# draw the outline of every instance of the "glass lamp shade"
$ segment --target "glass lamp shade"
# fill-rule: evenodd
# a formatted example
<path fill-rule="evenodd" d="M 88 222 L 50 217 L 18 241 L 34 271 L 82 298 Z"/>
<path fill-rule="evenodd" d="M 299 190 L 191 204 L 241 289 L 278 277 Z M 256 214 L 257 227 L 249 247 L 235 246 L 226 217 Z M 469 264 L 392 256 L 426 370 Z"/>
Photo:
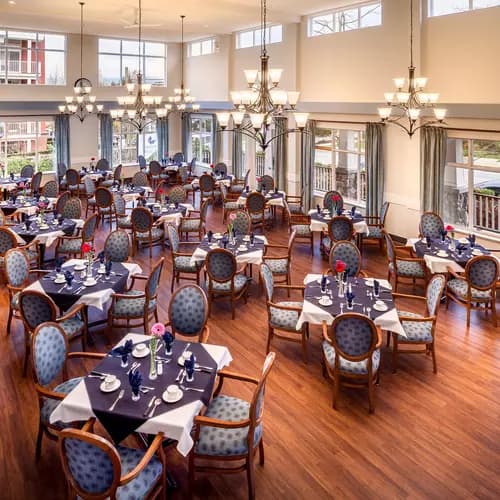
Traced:
<path fill-rule="evenodd" d="M 300 96 L 300 92 L 296 91 L 289 91 L 287 94 L 289 104 L 293 107 L 297 104 L 298 101 Z"/>
<path fill-rule="evenodd" d="M 134 83 L 127 83 L 126 86 L 128 92 L 131 93 L 134 91 L 135 85 Z"/>
<path fill-rule="evenodd" d="M 172 104 L 165 104 L 165 106 L 164 106 L 167 111 L 171 111 L 173 107 Z"/>
<path fill-rule="evenodd" d="M 308 118 L 309 113 L 299 113 L 297 112 L 293 114 L 296 122 L 297 128 L 302 129 L 306 126 Z"/>
<path fill-rule="evenodd" d="M 152 96 L 143 96 L 143 100 L 144 104 L 145 104 L 149 106 L 154 104 L 154 97 Z"/>
<path fill-rule="evenodd" d="M 156 114 L 158 118 L 163 118 L 167 116 L 167 110 L 165 108 L 161 108 L 157 110 L 156 109 Z"/>
<path fill-rule="evenodd" d="M 387 119 L 391 116 L 392 110 L 392 108 L 388 107 L 384 107 L 382 108 L 378 108 L 378 113 L 382 120 L 386 120 Z"/>
<path fill-rule="evenodd" d="M 182 104 L 178 104 L 178 110 L 183 111 L 186 109 L 186 104 L 184 103 L 180 103 Z"/>
<path fill-rule="evenodd" d="M 151 89 L 151 84 L 141 84 L 141 88 L 142 92 L 147 93 L 149 93 Z"/>
<path fill-rule="evenodd" d="M 96 96 L 88 96 L 88 99 L 90 103 L 95 103 L 96 99 Z"/>
<path fill-rule="evenodd" d="M 424 89 L 427 83 L 427 80 L 429 80 L 425 77 L 417 77 L 416 79 L 415 77 L 414 84 L 416 89 Z"/>
<path fill-rule="evenodd" d="M 418 120 L 418 119 L 420 116 L 421 110 L 417 108 L 409 108 L 408 110 L 408 114 L 411 120 L 414 121 Z"/>
<path fill-rule="evenodd" d="M 393 79 L 395 85 L 398 90 L 403 88 L 405 84 L 406 80 L 404 77 L 398 77 Z"/>
<path fill-rule="evenodd" d="M 246 81 L 249 86 L 252 86 L 256 81 L 259 73 L 257 69 L 245 69 L 244 72 Z"/>
<path fill-rule="evenodd" d="M 118 118 L 118 110 L 114 109 L 110 110 L 110 115 L 112 119 L 114 119 Z"/>
<path fill-rule="evenodd" d="M 280 81 L 283 70 L 284 69 L 273 68 L 269 70 L 269 78 L 271 82 L 275 85 L 277 85 Z"/>
<path fill-rule="evenodd" d="M 410 96 L 410 94 L 406 92 L 399 92 L 396 94 L 396 98 L 399 103 L 403 103 L 407 102 Z"/>
<path fill-rule="evenodd" d="M 93 112 L 93 108 L 94 108 L 93 104 L 88 104 L 85 106 L 88 113 L 92 113 Z"/>
<path fill-rule="evenodd" d="M 228 124 L 229 124 L 230 114 L 231 113 L 225 112 L 220 112 L 216 114 L 221 128 L 227 128 Z"/>
<path fill-rule="evenodd" d="M 240 126 L 242 124 L 244 117 L 244 113 L 242 112 L 233 112 L 232 114 L 233 120 L 236 126 Z"/>
<path fill-rule="evenodd" d="M 237 106 L 242 103 L 241 102 L 242 97 L 241 96 L 241 92 L 237 91 L 231 91 L 230 93 L 232 102 L 236 106 Z"/>
<path fill-rule="evenodd" d="M 81 95 L 80 95 L 76 97 L 76 100 L 78 104 L 82 104 L 84 99 L 85 98 Z"/>
<path fill-rule="evenodd" d="M 193 111 L 199 111 L 200 109 L 200 104 L 193 104 L 192 107 Z"/>
<path fill-rule="evenodd" d="M 66 96 L 65 99 L 66 103 L 69 104 L 73 102 L 73 96 Z"/>
<path fill-rule="evenodd" d="M 249 114 L 252 125 L 255 130 L 257 130 L 261 129 L 264 119 L 264 114 L 262 113 L 252 113 L 250 114 Z"/>
<path fill-rule="evenodd" d="M 395 94 L 394 92 L 386 92 L 385 94 L 384 92 L 384 97 L 387 103 L 389 103 L 393 102 Z"/>
<path fill-rule="evenodd" d="M 447 110 L 442 108 L 434 108 L 434 114 L 436 118 L 438 121 L 442 121 L 445 119 L 447 112 Z"/>
<path fill-rule="evenodd" d="M 103 105 L 101 104 L 97 104 L 96 106 L 97 112 L 101 113 L 103 110 Z"/>
<path fill-rule="evenodd" d="M 59 105 L 58 108 L 61 113 L 64 113 L 66 110 L 66 106 L 64 105 Z"/>
<path fill-rule="evenodd" d="M 429 102 L 433 104 L 437 103 L 437 102 L 439 98 L 439 93 L 430 93 L 428 94 L 429 100 Z"/>

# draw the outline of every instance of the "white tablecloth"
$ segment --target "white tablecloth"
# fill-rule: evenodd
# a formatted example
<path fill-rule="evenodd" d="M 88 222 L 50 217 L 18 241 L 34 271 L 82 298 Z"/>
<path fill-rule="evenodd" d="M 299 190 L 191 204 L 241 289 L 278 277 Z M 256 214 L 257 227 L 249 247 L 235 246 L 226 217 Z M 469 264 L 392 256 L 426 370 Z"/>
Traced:
<path fill-rule="evenodd" d="M 166 226 L 172 223 L 179 227 L 182 217 L 183 217 L 182 213 L 174 213 L 162 215 L 158 218 L 157 223 L 160 224 L 164 224 L 164 228 L 166 233 Z M 186 208 L 186 218 L 190 212 L 195 210 L 191 204 L 185 203 L 179 204 Z"/>
<path fill-rule="evenodd" d="M 189 404 L 176 409 L 156 416 L 143 423 L 136 431 L 140 432 L 155 435 L 161 432 L 168 438 L 178 441 L 177 449 L 181 455 L 187 456 L 194 443 L 191 437 L 191 432 L 194 420 L 204 406 L 200 399 Z M 84 421 L 95 416 L 92 410 L 85 383 L 83 379 L 61 402 L 52 413 L 50 417 L 51 424 L 58 421 L 68 422 Z M 202 344 L 217 365 L 218 371 L 231 363 L 232 357 L 226 347 L 209 344 Z M 122 344 L 130 338 L 134 343 L 149 340 L 149 336 L 128 333 L 118 345 Z"/>
<path fill-rule="evenodd" d="M 229 179 L 217 180 L 216 180 L 215 184 L 216 186 L 220 186 L 222 184 L 229 188 L 231 186 L 232 178 Z M 199 178 L 195 178 L 191 183 L 191 185 L 194 187 L 192 188 L 198 189 L 199 187 Z"/>
<path fill-rule="evenodd" d="M 278 191 L 284 196 L 268 199 L 266 195 L 266 205 L 269 206 L 275 206 L 284 207 L 284 200 L 287 194 L 283 191 Z M 246 206 L 247 201 L 247 197 L 243 196 L 240 196 L 237 201 L 238 205 Z"/>
<path fill-rule="evenodd" d="M 441 273 L 448 273 L 448 266 L 455 272 L 463 272 L 464 268 L 454 260 L 450 258 L 445 258 L 426 254 L 423 258 L 429 270 L 432 274 Z M 407 240 L 406 246 L 411 247 L 415 252 L 415 244 L 421 240 L 417 238 L 411 238 Z"/>
<path fill-rule="evenodd" d="M 323 232 L 328 233 L 328 223 L 325 221 L 323 221 L 312 219 L 311 220 L 310 228 L 312 232 Z M 368 235 L 369 233 L 369 229 L 367 224 L 365 220 L 353 223 L 354 230 L 357 234 L 361 234 Z M 309 215 L 316 213 L 316 210 L 310 210 Z"/>
<path fill-rule="evenodd" d="M 64 231 L 60 230 L 56 230 L 37 234 L 32 241 L 35 241 L 48 247 L 57 241 L 58 238 L 65 235 Z M 83 219 L 70 219 L 76 224 L 75 229 L 79 229 L 83 227 L 84 223 Z M 18 234 L 16 232 L 16 239 L 21 245 L 25 245 L 26 241 Z"/>
<path fill-rule="evenodd" d="M 12 215 L 15 214 L 24 214 L 29 217 L 34 216 L 32 215 L 38 214 L 37 213 L 39 209 L 36 205 L 30 204 L 28 205 L 30 206 L 21 206 L 15 210 Z M 51 210 L 53 207 L 55 199 L 53 198 L 47 198 L 47 206 L 46 210 Z M 0 201 L 0 208 L 2 208 L 2 204 Z"/>
<path fill-rule="evenodd" d="M 239 264 L 253 264 L 258 265 L 262 264 L 264 252 L 263 248 L 252 252 L 239 253 L 236 257 L 236 262 Z M 204 262 L 208 252 L 198 246 L 191 257 L 191 264 L 193 265 L 198 262 Z M 262 240 L 267 245 L 267 240 L 265 236 L 257 236 L 256 234 L 255 238 Z"/>

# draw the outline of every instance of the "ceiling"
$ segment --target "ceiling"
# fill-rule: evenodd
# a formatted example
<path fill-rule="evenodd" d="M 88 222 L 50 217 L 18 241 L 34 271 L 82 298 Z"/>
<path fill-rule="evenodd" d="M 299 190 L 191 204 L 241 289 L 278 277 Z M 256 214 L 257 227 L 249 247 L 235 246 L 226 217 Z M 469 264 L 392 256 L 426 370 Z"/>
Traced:
<path fill-rule="evenodd" d="M 151 24 L 158 25 L 143 28 L 145 38 L 169 41 L 180 41 L 180 14 L 186 14 L 185 27 L 186 40 L 216 34 L 224 34 L 258 25 L 260 20 L 260 7 L 259 0 L 185 0 L 178 2 L 159 0 L 142 0 L 143 10 L 143 25 Z M 0 0 L 0 26 L 72 33 L 79 33 L 80 7 L 77 0 L 16 0 L 13 5 L 7 0 Z M 124 29 L 124 25 L 134 23 L 139 0 L 86 0 L 84 9 L 85 33 L 108 36 L 136 38 L 137 28 Z M 359 2 L 358 0 L 283 0 L 268 0 L 268 22 L 289 23 L 298 21 L 302 15 Z"/>

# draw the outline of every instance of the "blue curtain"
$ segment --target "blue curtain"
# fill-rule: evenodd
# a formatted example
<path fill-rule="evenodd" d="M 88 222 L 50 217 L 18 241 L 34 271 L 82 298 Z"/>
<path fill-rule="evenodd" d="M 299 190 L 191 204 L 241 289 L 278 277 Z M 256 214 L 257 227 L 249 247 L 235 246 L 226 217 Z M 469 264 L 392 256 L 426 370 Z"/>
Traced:
<path fill-rule="evenodd" d="M 232 174 L 238 179 L 243 179 L 242 164 L 242 143 L 243 137 L 241 132 L 234 131 L 232 134 L 233 139 L 232 156 Z"/>
<path fill-rule="evenodd" d="M 287 191 L 287 173 L 288 159 L 287 155 L 288 147 L 288 133 L 284 133 L 288 130 L 288 118 L 283 116 L 283 117 L 275 117 L 275 128 L 273 132 L 273 136 L 278 136 L 273 142 L 273 174 L 275 182 L 275 186 L 282 190 Z"/>
<path fill-rule="evenodd" d="M 71 164 L 70 157 L 70 117 L 67 115 L 57 115 L 55 118 L 55 136 L 56 150 L 57 164 L 63 163 L 69 168 Z"/>
<path fill-rule="evenodd" d="M 113 121 L 110 114 L 100 114 L 99 118 L 100 122 L 100 135 L 101 147 L 100 154 L 101 158 L 105 158 L 109 163 L 111 168 L 113 161 Z"/>
<path fill-rule="evenodd" d="M 188 156 L 189 150 L 189 146 L 191 139 L 191 113 L 183 113 L 181 118 L 182 124 L 181 122 L 182 131 L 181 135 L 182 141 L 182 153 L 183 151 L 185 161 L 189 161 L 191 160 Z M 201 161 L 199 158 L 196 160 Z"/>
<path fill-rule="evenodd" d="M 380 123 L 366 123 L 366 137 L 365 160 L 367 180 L 367 214 L 373 216 L 378 216 L 380 212 L 383 203 L 384 185 L 383 139 L 383 125 Z"/>
<path fill-rule="evenodd" d="M 316 122 L 313 120 L 309 120 L 304 131 L 301 135 L 301 185 L 302 189 L 301 191 L 303 206 L 308 211 L 311 207 L 312 195 L 313 191 L 312 174 L 314 164 L 315 146 L 315 134 Z"/>
<path fill-rule="evenodd" d="M 213 113 L 212 118 L 212 139 L 213 149 L 211 163 L 216 164 L 219 160 L 219 152 L 221 140 L 217 115 Z"/>
<path fill-rule="evenodd" d="M 168 157 L 168 144 L 169 140 L 168 135 L 168 118 L 163 118 L 161 119 L 157 119 L 156 124 L 157 137 L 158 149 L 158 159 L 161 163 L 161 160 Z"/>

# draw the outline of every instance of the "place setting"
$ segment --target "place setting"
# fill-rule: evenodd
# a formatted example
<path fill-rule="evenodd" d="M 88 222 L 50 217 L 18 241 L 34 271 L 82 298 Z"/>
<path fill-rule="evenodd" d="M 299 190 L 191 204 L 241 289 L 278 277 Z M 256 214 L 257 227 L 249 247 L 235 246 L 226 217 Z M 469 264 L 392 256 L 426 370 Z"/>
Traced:
<path fill-rule="evenodd" d="M 28 217 L 22 222 L 11 227 L 18 237 L 18 240 L 22 243 L 29 243 L 35 240 L 44 245 L 49 246 L 55 242 L 61 236 L 65 235 L 69 236 L 73 234 L 75 230 L 79 225 L 75 220 L 63 218 L 61 215 L 55 216 L 52 213 L 48 214 L 39 214 L 40 215 Z"/>
<path fill-rule="evenodd" d="M 349 210 L 341 209 L 331 210 L 317 205 L 315 209 L 311 209 L 308 213 L 311 219 L 311 231 L 316 232 L 327 232 L 329 223 L 337 216 L 344 216 L 349 218 L 352 220 L 355 233 L 369 235 L 369 229 L 363 215 L 358 210 L 356 206 L 354 206 Z"/>

